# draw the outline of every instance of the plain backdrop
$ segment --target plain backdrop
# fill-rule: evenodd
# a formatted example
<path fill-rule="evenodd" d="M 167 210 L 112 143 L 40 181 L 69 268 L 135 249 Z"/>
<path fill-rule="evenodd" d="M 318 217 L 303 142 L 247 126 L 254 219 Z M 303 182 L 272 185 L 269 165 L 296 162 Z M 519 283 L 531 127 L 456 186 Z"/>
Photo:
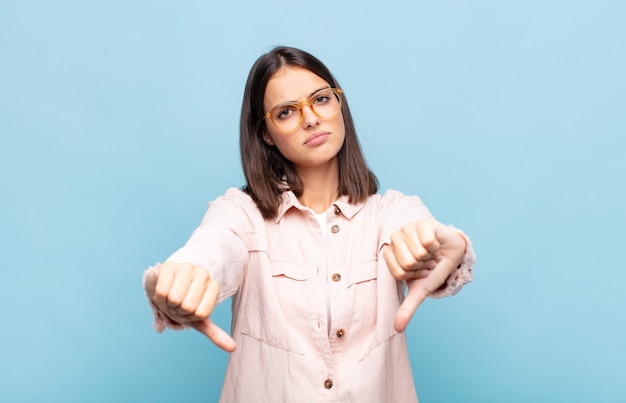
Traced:
<path fill-rule="evenodd" d="M 439 220 L 462 228 L 472 237 L 478 257 L 474 281 L 451 299 L 426 301 L 407 328 L 415 382 L 421 402 L 626 402 L 626 304 L 625 300 L 626 182 L 626 1 L 326 1 L 87 1 L 1 0 L 0 9 L 0 402 L 214 402 L 219 394 L 228 355 L 193 331 L 156 333 L 141 283 L 142 272 L 182 245 L 203 216 L 207 203 L 230 187 L 244 185 L 238 147 L 238 118 L 245 79 L 254 59 L 278 44 L 300 47 L 321 58 L 336 75 L 350 104 L 365 154 L 382 187 L 420 196 Z M 214 319 L 227 329 L 230 323 L 230 306 L 220 305 Z"/>

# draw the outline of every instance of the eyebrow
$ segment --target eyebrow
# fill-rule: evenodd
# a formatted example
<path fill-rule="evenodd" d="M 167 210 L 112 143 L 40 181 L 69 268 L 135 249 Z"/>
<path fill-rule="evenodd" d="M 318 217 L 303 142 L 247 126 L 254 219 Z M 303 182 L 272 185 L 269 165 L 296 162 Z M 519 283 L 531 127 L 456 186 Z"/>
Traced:
<path fill-rule="evenodd" d="M 328 89 L 332 87 L 329 84 L 328 86 L 320 88 L 310 93 L 308 97 L 310 98 L 318 92 L 324 89 Z"/>

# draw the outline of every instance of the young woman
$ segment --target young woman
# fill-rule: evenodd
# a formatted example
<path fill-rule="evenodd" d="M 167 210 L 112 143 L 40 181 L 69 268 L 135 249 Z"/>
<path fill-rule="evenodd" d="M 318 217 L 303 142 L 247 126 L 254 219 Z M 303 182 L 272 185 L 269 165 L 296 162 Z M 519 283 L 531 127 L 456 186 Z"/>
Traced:
<path fill-rule="evenodd" d="M 472 268 L 475 258 L 468 238 L 458 230 L 435 221 L 419 198 L 391 191 L 379 196 L 377 179 L 368 168 L 361 151 L 345 95 L 325 65 L 311 55 L 295 48 L 279 47 L 260 57 L 251 69 L 244 93 L 240 126 L 240 144 L 243 168 L 247 183 L 243 190 L 231 189 L 210 204 L 207 213 L 184 247 L 175 252 L 166 262 L 145 271 L 145 289 L 155 313 L 155 329 L 191 327 L 205 334 L 212 342 L 231 353 L 220 400 L 226 402 L 417 402 L 404 331 L 415 309 L 427 297 L 451 296 L 472 279 Z M 216 304 L 232 296 L 232 337 L 211 322 L 210 316 Z"/>

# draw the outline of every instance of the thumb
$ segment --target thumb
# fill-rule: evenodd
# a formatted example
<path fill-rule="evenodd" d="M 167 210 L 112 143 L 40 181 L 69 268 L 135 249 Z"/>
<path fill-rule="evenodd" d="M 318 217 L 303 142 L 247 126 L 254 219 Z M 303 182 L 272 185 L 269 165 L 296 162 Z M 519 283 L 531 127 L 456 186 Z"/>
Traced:
<path fill-rule="evenodd" d="M 235 340 L 222 329 L 215 324 L 208 318 L 204 320 L 191 323 L 190 326 L 192 327 L 209 338 L 215 345 L 229 353 L 234 351 L 236 349 L 236 345 Z"/>
<path fill-rule="evenodd" d="M 426 298 L 428 293 L 421 285 L 419 280 L 408 280 L 408 292 L 403 302 L 398 309 L 394 322 L 394 327 L 396 331 L 403 332 L 406 328 L 413 315 L 419 306 Z"/>

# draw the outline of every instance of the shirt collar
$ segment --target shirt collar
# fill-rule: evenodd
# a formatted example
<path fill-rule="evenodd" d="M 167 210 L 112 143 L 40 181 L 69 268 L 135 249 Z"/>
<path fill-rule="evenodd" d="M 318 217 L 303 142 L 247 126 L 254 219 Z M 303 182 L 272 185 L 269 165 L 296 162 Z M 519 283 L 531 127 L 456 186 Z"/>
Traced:
<path fill-rule="evenodd" d="M 294 208 L 302 211 L 306 211 L 309 209 L 302 205 L 292 191 L 288 190 L 281 194 L 282 200 L 278 210 L 278 212 L 274 220 L 276 224 L 281 221 L 284 215 L 289 209 Z M 363 202 L 355 204 L 350 204 L 348 201 L 348 196 L 342 196 L 332 204 L 331 208 L 339 208 L 339 210 L 347 219 L 351 219 L 355 215 L 361 210 L 364 204 Z"/>

